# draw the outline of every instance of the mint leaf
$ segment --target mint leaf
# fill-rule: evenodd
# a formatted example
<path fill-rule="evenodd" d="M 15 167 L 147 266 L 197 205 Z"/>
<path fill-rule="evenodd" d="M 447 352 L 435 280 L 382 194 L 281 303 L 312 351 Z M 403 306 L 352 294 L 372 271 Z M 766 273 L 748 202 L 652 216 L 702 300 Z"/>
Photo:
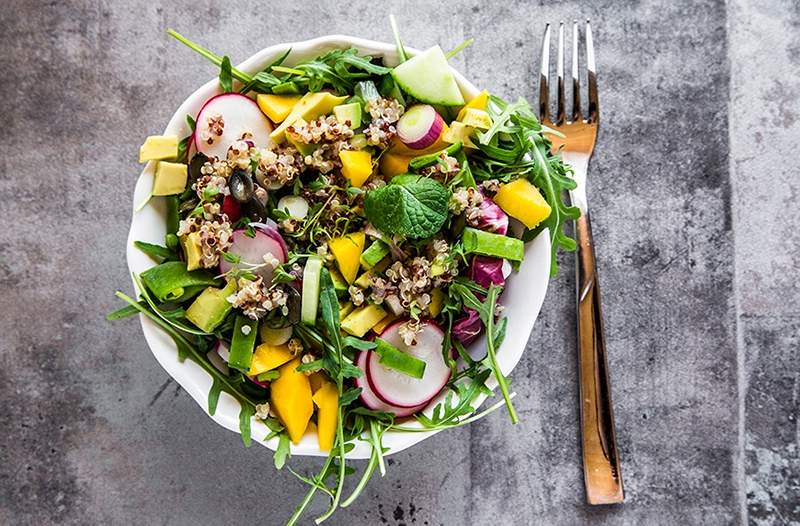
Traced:
<path fill-rule="evenodd" d="M 416 175 L 403 175 L 394 177 L 388 185 L 367 192 L 365 199 L 365 212 L 368 220 L 379 230 L 387 234 L 400 235 L 411 238 L 425 238 L 431 236 L 440 230 L 447 219 L 450 194 L 449 190 L 436 180 Z"/>

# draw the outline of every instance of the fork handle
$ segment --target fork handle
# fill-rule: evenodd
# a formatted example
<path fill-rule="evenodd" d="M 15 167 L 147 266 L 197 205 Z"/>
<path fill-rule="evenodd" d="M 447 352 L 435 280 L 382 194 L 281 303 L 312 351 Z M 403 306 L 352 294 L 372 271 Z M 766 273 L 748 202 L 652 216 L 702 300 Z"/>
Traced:
<path fill-rule="evenodd" d="M 581 427 L 585 483 L 588 504 L 607 504 L 623 502 L 624 495 L 617 448 L 604 334 L 599 287 L 589 214 L 585 206 L 583 212 L 576 222 L 576 230 L 578 245 L 576 266 L 578 342 L 579 352 L 580 399 Z"/>

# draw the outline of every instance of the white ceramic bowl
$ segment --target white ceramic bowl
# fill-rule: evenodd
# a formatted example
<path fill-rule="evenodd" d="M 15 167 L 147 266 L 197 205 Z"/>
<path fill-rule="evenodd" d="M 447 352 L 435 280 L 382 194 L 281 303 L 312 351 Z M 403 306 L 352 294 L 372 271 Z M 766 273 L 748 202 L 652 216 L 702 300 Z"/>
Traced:
<path fill-rule="evenodd" d="M 550 245 L 548 233 L 544 232 L 526 246 L 525 257 L 518 274 L 511 276 L 501 299 L 506 308 L 504 313 L 508 318 L 508 328 L 505 341 L 498 353 L 498 360 L 504 374 L 508 375 L 520 359 L 544 299 L 549 279 Z M 286 65 L 291 65 L 300 60 L 311 58 L 334 48 L 356 47 L 362 54 L 384 57 L 388 65 L 396 64 L 395 45 L 345 36 L 333 35 L 302 42 L 273 45 L 257 53 L 237 67 L 244 72 L 254 74 L 291 48 Z M 170 337 L 144 316 L 140 316 L 144 336 L 151 350 L 162 367 L 187 391 L 203 410 L 207 412 L 207 396 L 212 379 L 192 360 L 178 361 L 176 348 Z M 165 233 L 165 207 L 162 199 L 154 198 L 143 210 L 134 213 L 128 239 L 127 258 L 130 271 L 137 274 L 155 265 L 153 261 L 133 246 L 133 241 L 138 240 L 162 244 Z M 206 83 L 185 100 L 172 117 L 164 133 L 181 137 L 190 133 L 184 120 L 187 114 L 196 115 L 205 101 L 220 91 L 216 77 Z M 232 397 L 222 392 L 213 420 L 230 431 L 238 432 L 239 405 Z M 385 433 L 384 445 L 393 454 L 432 436 L 435 432 L 392 432 Z M 152 185 L 154 163 L 148 163 L 137 181 L 133 202 L 135 207 L 146 198 Z M 308 435 L 297 445 L 292 445 L 291 454 L 321 456 L 328 454 L 319 450 L 315 436 Z M 251 426 L 253 439 L 273 450 L 277 448 L 277 439 L 264 440 L 268 432 L 266 426 L 254 421 Z M 457 82 L 467 101 L 478 94 L 479 90 L 459 73 L 454 71 Z M 348 454 L 349 458 L 370 458 L 370 447 L 366 442 L 356 441 L 356 447 Z M 485 340 L 479 340 L 470 347 L 473 354 L 484 354 Z M 441 397 L 432 402 L 429 408 L 441 401 Z M 420 426 L 415 422 L 409 422 L 406 426 Z M 490 387 L 497 386 L 492 377 Z"/>

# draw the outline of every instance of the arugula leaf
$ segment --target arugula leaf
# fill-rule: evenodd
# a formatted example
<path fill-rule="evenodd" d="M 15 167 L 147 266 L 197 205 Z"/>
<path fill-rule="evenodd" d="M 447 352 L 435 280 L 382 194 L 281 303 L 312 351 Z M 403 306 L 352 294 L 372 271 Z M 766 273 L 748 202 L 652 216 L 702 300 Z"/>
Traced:
<path fill-rule="evenodd" d="M 539 123 L 528 102 L 521 98 L 510 104 L 497 96 L 490 96 L 487 108 L 493 122 L 488 130 L 478 133 L 478 146 L 480 151 L 473 157 L 472 171 L 478 180 L 496 179 L 505 182 L 524 176 L 541 190 L 553 212 L 535 229 L 524 232 L 523 241 L 530 241 L 544 229 L 548 228 L 551 241 L 551 275 L 555 275 L 558 269 L 556 257 L 560 248 L 571 251 L 576 249 L 576 242 L 564 233 L 564 224 L 579 217 L 579 209 L 566 205 L 564 192 L 575 188 L 576 183 L 570 176 L 571 170 L 562 160 L 560 155 L 551 153 L 551 143 L 544 134 L 551 133 Z"/>
<path fill-rule="evenodd" d="M 279 443 L 273 457 L 275 468 L 279 470 L 284 466 L 287 459 L 290 455 L 290 441 L 287 433 L 282 431 L 279 435 Z"/>
<path fill-rule="evenodd" d="M 439 231 L 447 220 L 450 191 L 440 183 L 432 179 L 415 175 L 402 175 L 394 177 L 388 185 L 366 192 L 364 205 L 366 217 L 377 229 L 388 234 L 405 236 L 411 238 L 424 238 L 429 237 Z"/>
<path fill-rule="evenodd" d="M 221 383 L 215 378 L 212 383 L 212 385 L 208 393 L 208 409 L 209 415 L 213 416 L 215 413 L 217 408 L 219 397 L 223 387 Z"/>
<path fill-rule="evenodd" d="M 179 259 L 175 252 L 165 247 L 159 245 L 138 241 L 134 241 L 134 246 L 157 262 L 170 261 Z"/>
<path fill-rule="evenodd" d="M 242 404 L 241 407 L 239 417 L 239 428 L 242 440 L 245 447 L 250 447 L 252 443 L 251 430 L 251 419 L 255 413 L 255 407 L 247 404 Z"/>

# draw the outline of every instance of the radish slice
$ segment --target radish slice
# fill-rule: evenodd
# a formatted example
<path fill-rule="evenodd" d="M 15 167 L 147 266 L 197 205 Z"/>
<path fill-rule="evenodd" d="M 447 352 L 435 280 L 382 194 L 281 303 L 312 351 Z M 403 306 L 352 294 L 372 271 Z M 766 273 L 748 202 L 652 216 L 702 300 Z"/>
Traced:
<path fill-rule="evenodd" d="M 288 249 L 284 239 L 279 232 L 276 223 L 268 218 L 266 223 L 252 222 L 249 225 L 262 231 L 280 244 L 283 250 L 284 260 L 288 259 Z"/>
<path fill-rule="evenodd" d="M 407 110 L 399 120 L 396 127 L 399 138 L 405 145 L 412 149 L 423 149 L 435 143 L 444 128 L 444 121 L 432 106 L 421 104 L 413 106 Z"/>
<path fill-rule="evenodd" d="M 222 359 L 227 364 L 229 360 L 229 355 L 230 353 L 228 345 L 222 340 L 218 340 L 217 346 L 216 348 L 216 352 Z"/>
<path fill-rule="evenodd" d="M 268 388 L 271 382 L 267 381 L 260 381 L 254 376 L 247 376 L 248 380 L 249 380 L 255 384 L 263 388 Z"/>
<path fill-rule="evenodd" d="M 232 238 L 233 242 L 228 252 L 239 256 L 240 262 L 235 264 L 222 259 L 220 263 L 220 269 L 223 274 L 233 269 L 250 270 L 255 274 L 262 277 L 265 283 L 271 283 L 274 267 L 265 261 L 264 256 L 270 254 L 282 264 L 286 261 L 284 250 L 281 244 L 276 239 L 259 229 L 254 230 L 255 236 L 250 238 L 244 229 L 234 231 Z"/>
<path fill-rule="evenodd" d="M 227 359 L 229 354 L 228 348 L 222 341 L 218 341 L 217 348 L 208 352 L 207 357 L 213 366 L 225 375 L 229 375 L 229 368 L 227 363 Z"/>
<path fill-rule="evenodd" d="M 442 355 L 442 349 L 444 334 L 441 328 L 431 321 L 422 322 L 422 330 L 417 336 L 417 345 L 406 345 L 400 333 L 400 327 L 409 320 L 405 319 L 390 326 L 381 334 L 381 338 L 398 349 L 426 362 L 424 374 L 420 380 L 398 372 L 382 365 L 376 353 L 370 351 L 367 366 L 367 378 L 374 393 L 385 402 L 398 407 L 413 408 L 426 404 L 440 392 L 450 377 L 451 372 Z"/>
<path fill-rule="evenodd" d="M 309 209 L 309 205 L 307 200 L 300 196 L 288 195 L 290 196 L 285 196 L 280 199 L 277 204 L 277 209 L 288 213 L 289 217 L 298 220 L 302 220 L 307 216 Z"/>
<path fill-rule="evenodd" d="M 197 115 L 194 139 L 196 149 L 208 156 L 226 160 L 229 147 L 236 141 L 242 139 L 245 134 L 250 134 L 249 140 L 253 142 L 256 147 L 267 147 L 273 144 L 270 134 L 273 128 L 266 116 L 262 113 L 256 102 L 244 95 L 233 93 L 226 93 L 214 97 L 208 100 Z"/>
<path fill-rule="evenodd" d="M 422 404 L 412 408 L 406 408 L 395 406 L 388 404 L 382 400 L 375 394 L 370 386 L 366 376 L 368 356 L 372 352 L 368 351 L 363 351 L 358 354 L 355 364 L 361 369 L 364 374 L 355 380 L 356 385 L 361 388 L 360 398 L 366 407 L 373 410 L 394 413 L 396 417 L 400 418 L 409 416 L 423 409 L 428 404 Z"/>

